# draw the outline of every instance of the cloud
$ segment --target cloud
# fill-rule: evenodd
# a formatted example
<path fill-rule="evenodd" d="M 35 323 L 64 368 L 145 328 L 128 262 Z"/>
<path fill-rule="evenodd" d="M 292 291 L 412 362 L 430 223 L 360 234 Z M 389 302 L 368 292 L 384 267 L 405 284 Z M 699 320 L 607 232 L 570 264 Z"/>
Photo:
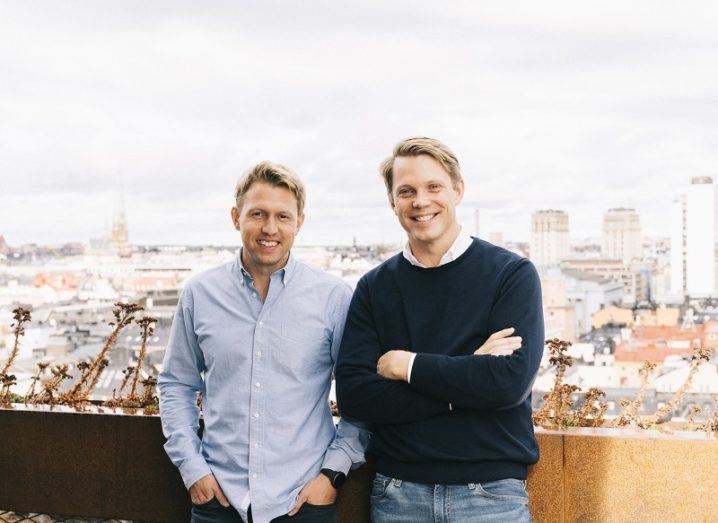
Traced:
<path fill-rule="evenodd" d="M 467 181 L 467 195 L 459 216 L 472 228 L 475 207 L 481 209 L 482 232 L 501 231 L 506 239 L 527 239 L 531 211 L 554 206 L 570 211 L 573 234 L 598 236 L 603 210 L 620 205 L 637 207 L 648 234 L 668 235 L 666 207 L 693 175 L 711 174 L 717 159 L 718 43 L 711 21 L 717 10 L 711 2 L 688 2 L 679 9 L 650 2 L 585 4 L 565 1 L 547 5 L 458 2 L 439 6 L 431 2 L 205 2 L 99 3 L 86 1 L 72 4 L 11 2 L 5 5 L 0 46 L 0 232 L 12 243 L 84 240 L 96 234 L 117 187 L 124 184 L 131 238 L 146 243 L 193 243 L 235 241 L 231 230 L 221 233 L 234 182 L 242 171 L 258 160 L 269 159 L 291 165 L 308 184 L 310 217 L 301 238 L 312 243 L 349 243 L 355 235 L 362 241 L 389 241 L 402 233 L 388 211 L 377 166 L 398 139 L 419 134 L 439 137 L 458 153 Z"/>

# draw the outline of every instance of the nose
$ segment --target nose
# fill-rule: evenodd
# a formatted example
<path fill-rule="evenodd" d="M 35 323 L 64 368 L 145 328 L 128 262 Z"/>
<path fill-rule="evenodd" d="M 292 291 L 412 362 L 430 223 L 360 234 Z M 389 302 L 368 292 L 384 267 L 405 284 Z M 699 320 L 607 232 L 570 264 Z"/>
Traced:
<path fill-rule="evenodd" d="M 277 234 L 278 230 L 276 220 L 270 216 L 265 222 L 262 227 L 262 233 L 269 235 Z"/>
<path fill-rule="evenodd" d="M 421 208 L 426 206 L 430 204 L 429 200 L 425 192 L 421 191 L 418 191 L 412 203 L 412 208 Z"/>

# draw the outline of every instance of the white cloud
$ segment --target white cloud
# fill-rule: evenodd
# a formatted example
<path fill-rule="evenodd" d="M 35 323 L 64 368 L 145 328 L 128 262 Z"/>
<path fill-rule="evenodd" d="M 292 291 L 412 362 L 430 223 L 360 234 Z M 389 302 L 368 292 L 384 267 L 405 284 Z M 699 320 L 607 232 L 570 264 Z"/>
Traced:
<path fill-rule="evenodd" d="M 712 2 L 509 3 L 349 2 L 138 2 L 84 3 L 6 3 L 0 25 L 0 229 L 10 243 L 82 240 L 95 235 L 119 179 L 124 181 L 131 238 L 137 242 L 220 243 L 235 241 L 225 216 L 235 178 L 252 163 L 267 158 L 290 165 L 304 177 L 309 189 L 309 217 L 301 239 L 306 242 L 392 241 L 402 233 L 388 209 L 376 167 L 398 139 L 418 133 L 438 137 L 456 150 L 468 181 L 461 221 L 473 229 L 473 208 L 481 208 L 481 232 L 501 231 L 507 239 L 527 239 L 531 211 L 553 206 L 570 211 L 572 232 L 584 236 L 599 234 L 602 211 L 612 206 L 634 206 L 639 210 L 646 233 L 667 235 L 667 205 L 692 175 L 713 175 L 718 158 L 718 39 L 712 26 L 716 9 Z"/>

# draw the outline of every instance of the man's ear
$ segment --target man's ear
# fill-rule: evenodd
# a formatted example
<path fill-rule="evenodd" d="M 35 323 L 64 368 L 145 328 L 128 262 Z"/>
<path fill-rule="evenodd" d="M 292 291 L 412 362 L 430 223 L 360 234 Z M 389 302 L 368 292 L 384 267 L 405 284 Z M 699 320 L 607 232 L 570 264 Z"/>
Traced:
<path fill-rule="evenodd" d="M 390 192 L 388 193 L 387 194 L 388 200 L 390 204 L 390 206 L 395 215 L 397 214 L 395 203 L 393 196 Z"/>
<path fill-rule="evenodd" d="M 234 226 L 236 230 L 240 231 L 240 211 L 235 205 L 231 210 L 231 218 Z"/>
<path fill-rule="evenodd" d="M 297 221 L 297 233 L 300 230 L 304 222 L 305 218 L 305 214 L 303 213 L 302 213 L 298 216 Z"/>
<path fill-rule="evenodd" d="M 464 193 L 464 189 L 465 187 L 463 179 L 458 182 L 454 188 L 454 190 L 457 196 L 456 205 L 458 205 L 462 200 Z"/>

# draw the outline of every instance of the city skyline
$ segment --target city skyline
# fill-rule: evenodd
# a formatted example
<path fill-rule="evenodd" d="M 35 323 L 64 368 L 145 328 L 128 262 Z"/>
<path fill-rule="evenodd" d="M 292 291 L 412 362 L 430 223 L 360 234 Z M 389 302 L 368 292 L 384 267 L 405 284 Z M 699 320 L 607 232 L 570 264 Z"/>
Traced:
<path fill-rule="evenodd" d="M 713 176 L 717 160 L 718 39 L 710 21 L 718 9 L 710 2 L 670 5 L 610 2 L 591 7 L 561 1 L 550 11 L 529 2 L 509 6 L 457 3 L 436 8 L 436 3 L 342 5 L 324 2 L 301 4 L 212 2 L 199 6 L 190 2 L 105 4 L 44 4 L 41 11 L 23 2 L 7 3 L 0 26 L 4 36 L 0 51 L 0 112 L 3 124 L 0 128 L 0 230 L 10 245 L 80 241 L 101 236 L 120 181 L 124 184 L 130 242 L 137 244 L 238 244 L 229 216 L 234 184 L 242 171 L 263 158 L 281 162 L 296 170 L 308 187 L 307 220 L 297 242 L 304 244 L 395 243 L 405 237 L 389 208 L 377 166 L 399 139 L 416 134 L 435 136 L 453 148 L 462 164 L 467 190 L 458 218 L 473 234 L 476 208 L 480 209 L 480 236 L 498 232 L 508 241 L 529 241 L 531 213 L 539 209 L 564 209 L 571 217 L 571 235 L 577 237 L 599 236 L 604 211 L 618 206 L 637 209 L 645 237 L 670 236 L 670 203 L 692 177 Z"/>

